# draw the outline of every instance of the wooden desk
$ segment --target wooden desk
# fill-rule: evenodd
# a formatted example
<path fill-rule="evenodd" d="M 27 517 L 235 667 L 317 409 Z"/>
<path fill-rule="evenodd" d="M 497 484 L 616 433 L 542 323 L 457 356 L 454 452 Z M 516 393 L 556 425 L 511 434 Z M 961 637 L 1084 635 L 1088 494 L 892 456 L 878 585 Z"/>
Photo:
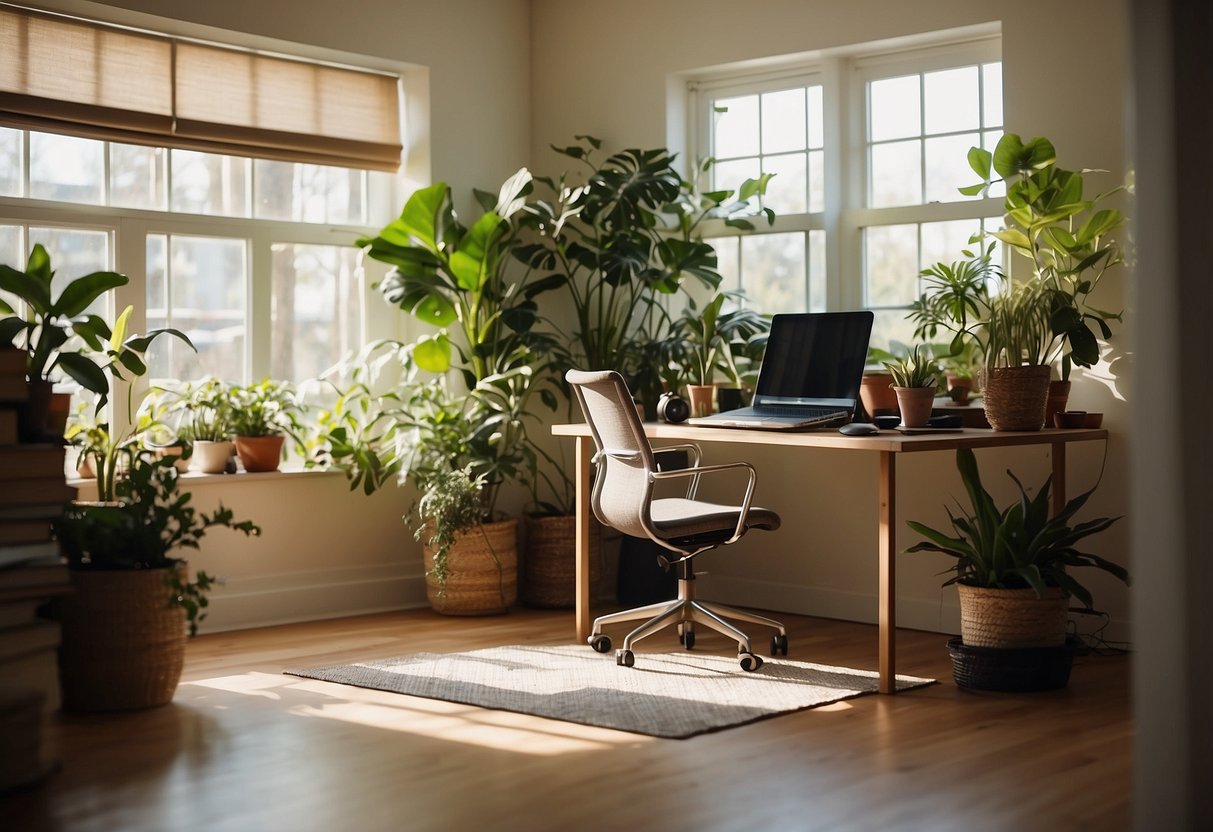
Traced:
<path fill-rule="evenodd" d="M 999 432 L 967 428 L 963 432 L 908 436 L 889 430 L 870 437 L 846 437 L 834 431 L 812 432 L 782 432 L 698 427 L 660 423 L 645 423 L 645 433 L 652 440 L 692 441 L 700 444 L 719 443 L 770 445 L 793 448 L 828 448 L 879 454 L 878 527 L 879 582 L 878 597 L 879 690 L 883 693 L 895 693 L 895 653 L 896 457 L 905 453 L 1050 444 L 1053 478 L 1052 507 L 1055 514 L 1065 505 L 1066 458 L 1065 444 L 1078 441 L 1106 440 L 1108 433 L 1104 429 L 1046 430 L 1035 432 Z M 591 459 L 594 452 L 592 436 L 586 423 L 553 426 L 553 435 L 573 437 L 576 441 L 576 638 L 585 642 L 591 630 L 589 568 Z"/>

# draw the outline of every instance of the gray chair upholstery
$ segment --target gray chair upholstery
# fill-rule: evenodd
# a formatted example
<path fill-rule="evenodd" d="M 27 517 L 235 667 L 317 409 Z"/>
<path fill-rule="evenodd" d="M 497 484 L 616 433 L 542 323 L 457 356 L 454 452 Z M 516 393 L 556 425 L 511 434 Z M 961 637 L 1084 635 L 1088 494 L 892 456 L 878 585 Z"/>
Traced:
<path fill-rule="evenodd" d="M 779 622 L 736 609 L 703 603 L 695 599 L 692 558 L 705 551 L 735 542 L 751 529 L 777 530 L 781 522 L 777 513 L 751 504 L 756 478 L 753 466 L 743 462 L 721 465 L 701 465 L 699 447 L 692 444 L 664 446 L 659 451 L 682 450 L 688 454 L 690 467 L 673 470 L 660 470 L 623 377 L 615 371 L 589 372 L 571 369 L 566 375 L 590 427 L 597 449 L 594 459 L 597 467 L 591 499 L 592 510 L 600 522 L 631 536 L 650 539 L 671 553 L 664 560 L 678 571 L 678 599 L 597 617 L 588 641 L 597 652 L 608 653 L 612 641 L 601 632 L 604 625 L 644 619 L 643 623 L 628 634 L 616 655 L 618 665 L 634 666 L 633 643 L 670 625 L 676 625 L 681 643 L 690 650 L 694 643 L 695 624 L 701 624 L 737 640 L 741 667 L 751 671 L 761 666 L 762 658 L 753 652 L 749 637 L 726 618 L 772 627 L 778 632 L 771 640 L 771 655 L 787 654 L 787 631 Z M 746 485 L 740 504 L 719 504 L 695 498 L 701 477 L 735 471 L 745 475 Z M 655 496 L 655 487 L 660 481 L 686 479 L 686 497 Z"/>

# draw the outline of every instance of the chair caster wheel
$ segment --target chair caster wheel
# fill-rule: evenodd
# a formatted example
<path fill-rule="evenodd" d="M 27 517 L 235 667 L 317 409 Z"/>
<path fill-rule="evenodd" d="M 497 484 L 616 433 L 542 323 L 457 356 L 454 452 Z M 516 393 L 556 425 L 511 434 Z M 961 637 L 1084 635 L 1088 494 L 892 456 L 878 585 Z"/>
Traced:
<path fill-rule="evenodd" d="M 695 631 L 692 629 L 688 629 L 680 635 L 679 640 L 687 650 L 693 649 L 695 642 Z"/>
<path fill-rule="evenodd" d="M 788 656 L 788 640 L 786 634 L 778 634 L 771 637 L 770 652 L 771 657 L 780 655 L 784 656 Z"/>
<path fill-rule="evenodd" d="M 750 653 L 742 653 L 740 656 L 740 666 L 744 671 L 751 672 L 758 670 L 763 664 L 763 660 L 760 656 Z"/>
<path fill-rule="evenodd" d="M 634 653 L 630 650 L 620 649 L 616 651 L 616 661 L 618 666 L 633 667 L 634 665 Z"/>
<path fill-rule="evenodd" d="M 611 649 L 612 644 L 611 640 L 607 635 L 599 634 L 590 637 L 588 641 L 591 647 L 598 653 L 603 654 L 608 653 Z"/>

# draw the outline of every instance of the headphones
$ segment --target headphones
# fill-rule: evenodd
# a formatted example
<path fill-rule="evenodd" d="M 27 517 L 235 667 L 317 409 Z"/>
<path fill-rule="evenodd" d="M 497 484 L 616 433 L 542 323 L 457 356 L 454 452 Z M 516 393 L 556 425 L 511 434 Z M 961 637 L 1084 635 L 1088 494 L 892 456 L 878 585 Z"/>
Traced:
<path fill-rule="evenodd" d="M 683 423 L 690 415 L 690 409 L 689 404 L 672 391 L 661 394 L 656 406 L 656 412 L 658 419 L 673 424 Z"/>

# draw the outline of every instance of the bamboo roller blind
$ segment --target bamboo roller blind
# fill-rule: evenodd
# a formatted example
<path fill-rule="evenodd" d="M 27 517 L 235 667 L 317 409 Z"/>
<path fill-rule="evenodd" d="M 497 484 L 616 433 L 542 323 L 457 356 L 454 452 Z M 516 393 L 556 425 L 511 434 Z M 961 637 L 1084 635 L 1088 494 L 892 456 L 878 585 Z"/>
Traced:
<path fill-rule="evenodd" d="M 0 5 L 0 124 L 115 141 L 275 159 L 393 171 L 400 165 L 399 79 L 395 76 L 316 63 L 183 40 Z"/>

